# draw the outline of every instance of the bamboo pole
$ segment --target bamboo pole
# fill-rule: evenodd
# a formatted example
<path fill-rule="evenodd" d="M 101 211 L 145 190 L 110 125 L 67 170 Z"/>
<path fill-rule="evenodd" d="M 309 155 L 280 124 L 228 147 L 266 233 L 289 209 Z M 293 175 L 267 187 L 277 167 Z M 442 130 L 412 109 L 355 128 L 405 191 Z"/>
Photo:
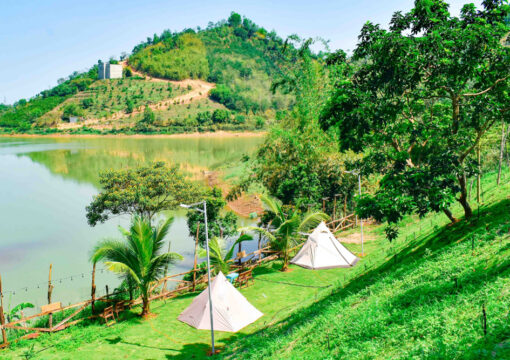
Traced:
<path fill-rule="evenodd" d="M 4 345 L 8 345 L 6 331 L 4 327 L 3 326 L 5 323 L 4 311 L 3 302 L 3 297 L 2 286 L 1 275 L 0 278 L 0 326 L 2 327 L 1 331 L 2 335 L 2 340 Z"/>
<path fill-rule="evenodd" d="M 194 261 L 193 276 L 192 291 L 194 292 L 196 288 L 196 278 L 197 260 L 197 256 L 199 239 L 199 235 L 200 223 L 198 223 L 197 227 L 195 243 L 194 257 Z"/>
<path fill-rule="evenodd" d="M 51 263 L 49 268 L 48 287 L 48 296 L 47 294 L 48 300 L 48 304 L 51 304 L 52 292 L 54 287 L 51 282 L 52 278 L 52 265 Z M 53 316 L 51 312 L 49 315 L 49 328 L 51 331 L 52 327 Z"/>
<path fill-rule="evenodd" d="M 95 297 L 96 291 L 95 278 L 96 268 L 96 264 L 94 261 L 92 275 L 91 295 L 91 303 L 92 313 L 96 312 L 95 311 Z"/>
<path fill-rule="evenodd" d="M 261 244 L 261 233 L 259 233 L 258 244 L 258 248 L 259 262 L 260 262 L 262 257 Z"/>

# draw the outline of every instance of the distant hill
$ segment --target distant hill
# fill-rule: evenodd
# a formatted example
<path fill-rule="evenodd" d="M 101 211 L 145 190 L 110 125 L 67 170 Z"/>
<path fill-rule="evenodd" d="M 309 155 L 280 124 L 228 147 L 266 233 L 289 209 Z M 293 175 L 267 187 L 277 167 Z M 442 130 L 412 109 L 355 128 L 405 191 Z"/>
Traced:
<path fill-rule="evenodd" d="M 11 106 L 0 105 L 0 132 L 148 132 L 173 132 L 262 129 L 274 120 L 278 112 L 287 110 L 294 103 L 291 96 L 270 91 L 271 85 L 281 71 L 281 52 L 284 46 L 294 52 L 275 32 L 270 32 L 233 12 L 229 19 L 210 25 L 205 29 L 189 29 L 179 32 L 165 31 L 161 34 L 149 38 L 135 47 L 130 55 L 123 56 L 121 60 L 111 59 L 110 62 L 123 64 L 124 79 L 97 80 L 97 64 L 85 73 L 75 72 L 52 89 L 43 91 L 28 101 L 23 99 Z M 76 124 L 68 119 L 78 118 Z"/>

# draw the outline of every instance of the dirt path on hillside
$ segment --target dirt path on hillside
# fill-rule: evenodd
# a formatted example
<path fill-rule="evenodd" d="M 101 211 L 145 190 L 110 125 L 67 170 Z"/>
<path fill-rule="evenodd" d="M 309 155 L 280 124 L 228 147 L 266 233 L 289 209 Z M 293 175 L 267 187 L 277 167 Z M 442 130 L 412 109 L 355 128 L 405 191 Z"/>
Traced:
<path fill-rule="evenodd" d="M 133 74 L 138 76 L 145 77 L 145 81 L 170 83 L 176 86 L 183 88 L 191 87 L 191 90 L 187 93 L 174 97 L 163 100 L 154 104 L 150 104 L 149 106 L 153 111 L 158 110 L 167 110 L 170 106 L 180 104 L 188 104 L 208 97 L 208 92 L 216 86 L 216 84 L 197 79 L 187 79 L 180 81 L 176 81 L 158 78 L 149 77 L 139 72 L 133 70 Z M 61 130 L 78 128 L 85 126 L 97 129 L 102 129 L 111 128 L 113 125 L 101 124 L 103 122 L 114 120 L 118 120 L 131 117 L 131 116 L 143 113 L 145 106 L 139 106 L 133 110 L 133 112 L 128 114 L 124 111 L 118 111 L 111 116 L 103 120 L 95 118 L 86 120 L 79 123 L 60 123 L 56 126 Z M 126 66 L 126 62 L 121 62 L 122 66 Z"/>

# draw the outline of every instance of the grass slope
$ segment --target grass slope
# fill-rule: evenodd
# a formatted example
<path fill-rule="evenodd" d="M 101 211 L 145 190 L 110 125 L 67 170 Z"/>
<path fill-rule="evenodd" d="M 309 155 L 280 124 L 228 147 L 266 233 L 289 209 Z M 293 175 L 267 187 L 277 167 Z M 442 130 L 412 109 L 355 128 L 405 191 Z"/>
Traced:
<path fill-rule="evenodd" d="M 236 334 L 216 332 L 218 344 L 222 351 L 218 358 L 237 359 L 413 359 L 507 359 L 510 355 L 509 305 L 510 301 L 510 198 L 510 174 L 506 171 L 503 184 L 496 188 L 494 172 L 484 177 L 484 204 L 473 221 L 449 226 L 443 214 L 431 215 L 421 220 L 410 216 L 402 225 L 399 239 L 390 244 L 384 239 L 382 227 L 370 227 L 368 232 L 377 239 L 365 244 L 366 255 L 355 268 L 312 271 L 292 266 L 290 273 L 280 273 L 278 262 L 255 269 L 255 285 L 241 291 L 251 303 L 265 314 L 261 319 Z M 89 323 L 31 341 L 23 341 L 0 353 L 0 357 L 19 358 L 26 354 L 36 359 L 106 359 L 129 358 L 177 359 L 204 358 L 209 345 L 209 332 L 196 330 L 176 320 L 178 314 L 191 303 L 194 295 L 187 295 L 165 302 L 154 302 L 153 309 L 158 317 L 144 322 L 129 312 L 124 320 L 109 328 L 97 323 Z M 481 321 L 483 306 L 487 315 L 487 333 L 485 337 Z M 360 252 L 360 245 L 347 244 L 352 251 Z"/>

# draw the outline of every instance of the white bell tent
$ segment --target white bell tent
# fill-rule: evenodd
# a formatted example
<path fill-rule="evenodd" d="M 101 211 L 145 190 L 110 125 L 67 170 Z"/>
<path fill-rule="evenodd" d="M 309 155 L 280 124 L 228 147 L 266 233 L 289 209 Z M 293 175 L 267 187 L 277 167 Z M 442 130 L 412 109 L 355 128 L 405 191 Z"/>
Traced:
<path fill-rule="evenodd" d="M 310 269 L 326 269 L 351 267 L 355 265 L 359 259 L 340 243 L 331 232 L 324 222 L 321 222 L 309 236 L 306 242 L 297 254 L 291 261 L 291 263 Z"/>
<path fill-rule="evenodd" d="M 214 330 L 232 332 L 236 332 L 260 318 L 263 314 L 247 301 L 245 297 L 228 281 L 221 271 L 212 282 L 211 287 L 211 295 L 213 306 L 213 320 Z M 206 288 L 202 293 L 198 295 L 188 307 L 179 315 L 178 320 L 198 329 L 210 330 L 210 319 L 208 289 Z"/>

